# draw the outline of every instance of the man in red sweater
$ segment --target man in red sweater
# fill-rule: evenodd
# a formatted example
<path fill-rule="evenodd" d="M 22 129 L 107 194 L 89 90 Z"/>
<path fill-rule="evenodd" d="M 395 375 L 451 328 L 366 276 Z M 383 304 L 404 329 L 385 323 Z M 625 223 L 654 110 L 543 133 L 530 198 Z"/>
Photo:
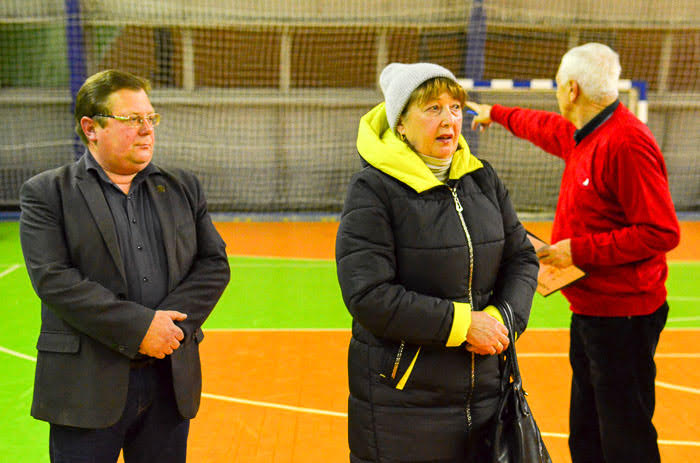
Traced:
<path fill-rule="evenodd" d="M 639 121 L 618 99 L 618 82 L 621 69 L 618 54 L 605 45 L 591 43 L 570 49 L 563 57 L 556 76 L 557 90 L 556 95 L 561 115 L 550 112 L 466 103 L 476 113 L 471 128 L 485 130 L 493 121 L 501 124 L 512 133 L 563 159 L 565 164 L 552 232 L 552 245 L 537 251 L 541 262 L 562 267 L 574 264 L 585 270 L 588 276 L 562 291 L 572 309 L 570 352 L 572 371 L 569 444 L 573 463 L 660 462 L 657 434 L 652 422 L 655 400 L 654 382 L 656 373 L 654 353 L 668 314 L 665 283 L 668 271 L 665 254 L 679 244 L 679 225 L 671 199 L 664 159 L 648 127 Z"/>

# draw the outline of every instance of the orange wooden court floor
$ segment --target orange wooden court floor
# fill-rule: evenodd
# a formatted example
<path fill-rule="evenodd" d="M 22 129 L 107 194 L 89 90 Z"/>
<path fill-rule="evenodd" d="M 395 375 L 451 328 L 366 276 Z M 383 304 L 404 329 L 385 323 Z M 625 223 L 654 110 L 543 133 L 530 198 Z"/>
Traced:
<path fill-rule="evenodd" d="M 204 383 L 204 394 L 199 415 L 192 423 L 189 444 L 189 462 L 322 463 L 348 461 L 346 424 L 347 376 L 345 364 L 349 331 L 208 331 L 202 347 Z M 657 407 L 654 420 L 659 434 L 662 462 L 700 462 L 699 422 L 700 347 L 697 342 L 697 331 L 665 330 L 657 352 L 658 380 L 666 386 L 657 388 Z M 567 356 L 568 330 L 533 330 L 525 333 L 518 342 L 521 368 L 532 409 L 554 462 L 570 462 L 567 444 L 570 370 Z M 677 354 L 694 354 L 693 358 L 685 358 Z M 279 405 L 293 407 L 289 409 L 272 408 Z M 328 411 L 335 415 L 320 414 Z"/>
<path fill-rule="evenodd" d="M 347 392 L 346 356 L 349 331 L 206 331 L 206 341 L 202 344 L 204 388 L 200 413 L 192 422 L 189 442 L 188 461 L 199 463 L 247 462 L 256 463 L 328 463 L 348 461 L 346 404 Z M 662 335 L 657 354 L 657 404 L 655 422 L 659 435 L 662 462 L 700 462 L 700 372 L 698 330 L 665 330 Z M 529 330 L 518 342 L 521 366 L 531 406 L 542 431 L 554 462 L 570 463 L 567 443 L 570 370 L 566 354 L 568 350 L 568 330 Z M 254 223 L 233 222 L 215 224 L 228 244 L 227 252 L 231 255 L 242 255 L 332 259 L 337 223 Z M 669 259 L 700 260 L 700 223 L 685 222 L 683 226 L 681 246 L 669 254 Z M 549 239 L 550 223 L 530 223 L 525 226 L 542 238 Z"/>

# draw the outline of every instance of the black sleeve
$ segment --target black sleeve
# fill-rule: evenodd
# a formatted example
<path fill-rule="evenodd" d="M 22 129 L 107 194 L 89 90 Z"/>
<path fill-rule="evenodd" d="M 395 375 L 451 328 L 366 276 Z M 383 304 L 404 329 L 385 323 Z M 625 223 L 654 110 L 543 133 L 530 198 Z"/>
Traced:
<path fill-rule="evenodd" d="M 402 340 L 412 344 L 444 346 L 451 328 L 454 310 L 452 301 L 411 291 L 396 282 L 397 277 L 394 236 L 388 208 L 389 201 L 387 193 L 380 181 L 365 170 L 354 177 L 350 184 L 336 239 L 336 258 L 338 279 L 344 301 L 354 320 L 376 336 L 397 341 Z"/>
<path fill-rule="evenodd" d="M 192 211 L 195 224 L 195 235 L 190 238 L 196 241 L 196 254 L 193 262 L 183 279 L 179 283 L 159 304 L 159 308 L 166 310 L 172 309 L 186 313 L 188 317 L 185 321 L 177 322 L 187 334 L 193 334 L 204 322 L 215 306 L 227 285 L 230 278 L 230 270 L 224 242 L 212 222 L 207 206 L 205 195 L 198 180 L 194 175 L 181 172 L 181 179 L 185 188 Z"/>

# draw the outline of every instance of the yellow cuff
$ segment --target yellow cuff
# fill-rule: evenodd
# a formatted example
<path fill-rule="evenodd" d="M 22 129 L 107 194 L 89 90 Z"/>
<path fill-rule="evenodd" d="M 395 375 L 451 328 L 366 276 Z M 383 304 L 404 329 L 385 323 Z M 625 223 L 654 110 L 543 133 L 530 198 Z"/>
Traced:
<path fill-rule="evenodd" d="M 504 324 L 504 320 L 500 312 L 497 307 L 493 305 L 490 305 L 485 308 L 482 310 L 493 317 L 501 323 Z"/>
<path fill-rule="evenodd" d="M 493 305 L 490 305 L 483 309 L 484 313 L 485 312 L 496 319 L 498 321 L 503 324 L 504 324 L 504 320 L 498 308 Z M 517 341 L 518 336 L 518 332 L 514 333 L 514 337 Z"/>
<path fill-rule="evenodd" d="M 467 303 L 453 302 L 454 309 L 452 326 L 446 345 L 448 347 L 455 347 L 460 345 L 466 341 L 466 336 L 471 323 L 471 306 Z"/>

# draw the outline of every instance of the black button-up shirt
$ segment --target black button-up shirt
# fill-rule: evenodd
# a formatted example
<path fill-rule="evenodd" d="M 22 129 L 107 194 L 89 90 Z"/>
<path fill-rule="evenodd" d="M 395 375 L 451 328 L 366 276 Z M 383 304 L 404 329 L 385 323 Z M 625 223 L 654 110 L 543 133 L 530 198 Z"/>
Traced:
<path fill-rule="evenodd" d="M 163 244 L 161 224 L 144 180 L 149 176 L 159 174 L 160 170 L 155 166 L 150 164 L 136 175 L 132 181 L 128 195 L 124 193 L 118 186 L 111 181 L 89 151 L 85 151 L 87 170 L 96 176 L 111 212 L 114 222 L 121 255 L 126 275 L 128 292 L 127 299 L 153 309 L 157 308 L 168 292 L 168 275 L 167 258 Z"/>

